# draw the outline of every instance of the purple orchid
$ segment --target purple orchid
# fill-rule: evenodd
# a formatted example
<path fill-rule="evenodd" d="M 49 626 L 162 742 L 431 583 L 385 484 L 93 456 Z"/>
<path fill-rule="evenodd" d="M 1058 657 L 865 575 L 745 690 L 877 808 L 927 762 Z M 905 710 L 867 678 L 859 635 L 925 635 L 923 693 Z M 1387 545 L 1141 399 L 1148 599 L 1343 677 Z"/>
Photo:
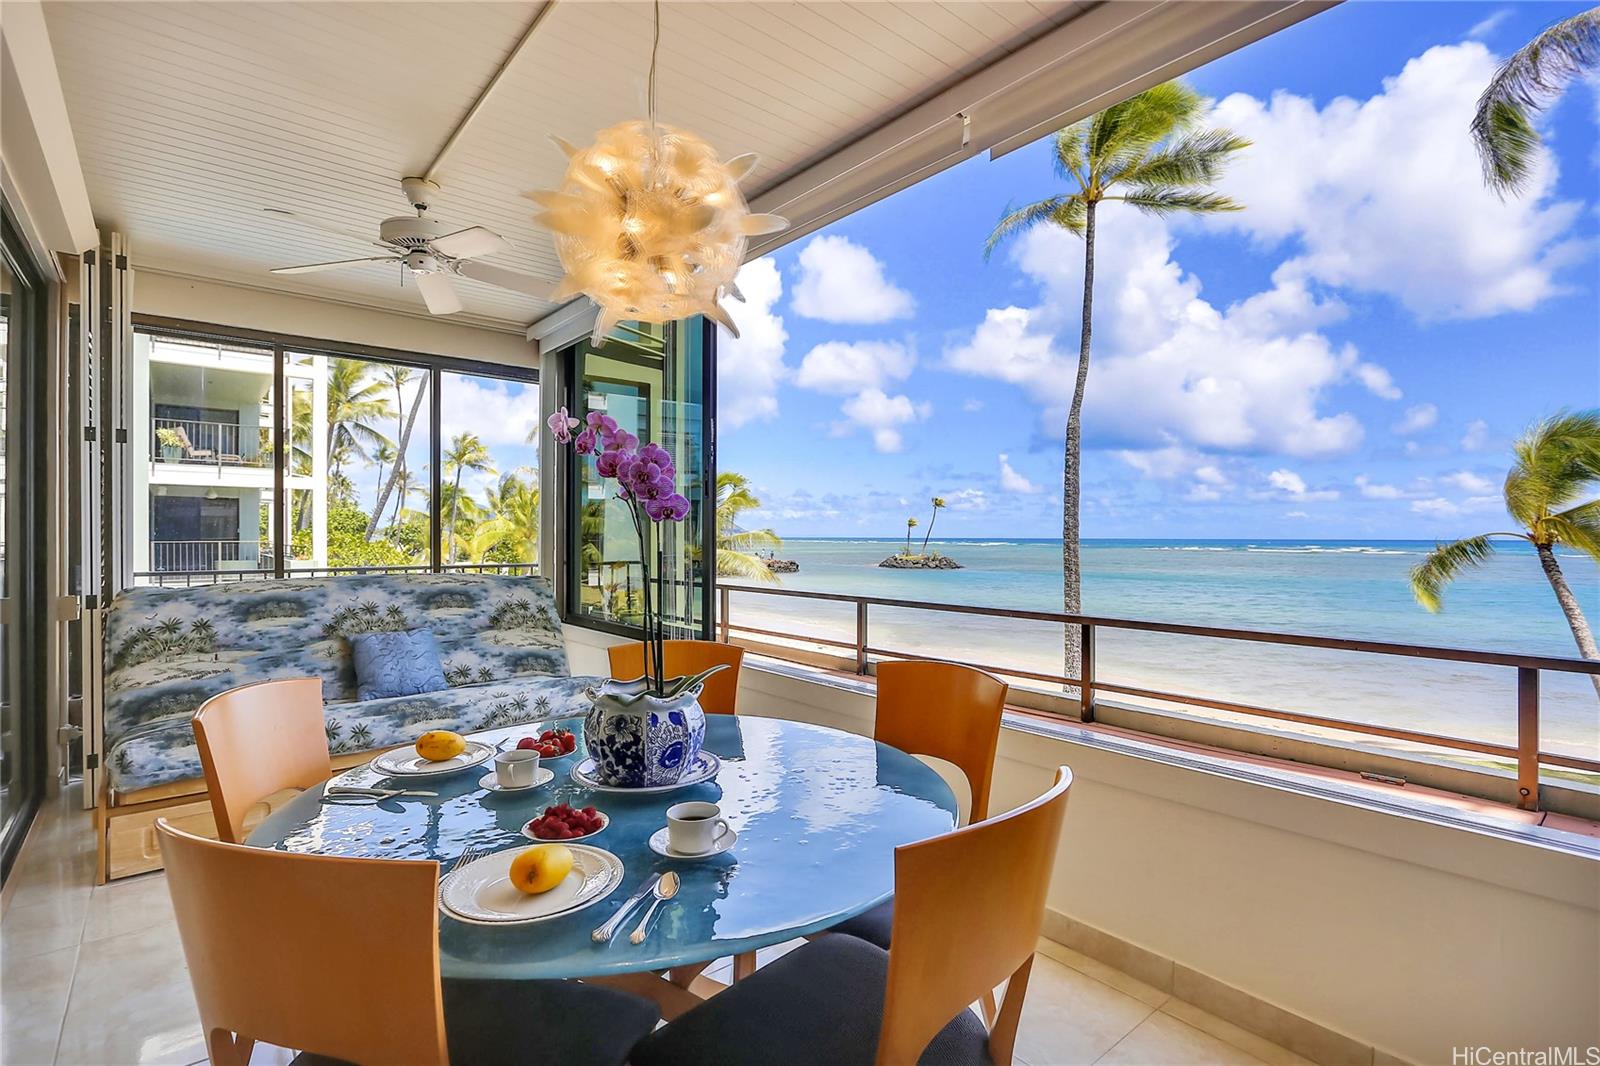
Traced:
<path fill-rule="evenodd" d="M 571 442 L 573 438 L 572 431 L 580 425 L 580 420 L 571 417 L 566 407 L 562 406 L 548 419 L 547 423 L 557 444 L 566 444 Z"/>
<path fill-rule="evenodd" d="M 664 636 L 659 605 L 652 610 L 649 547 L 646 523 L 685 521 L 691 509 L 690 501 L 675 488 L 676 469 L 669 451 L 653 441 L 641 446 L 638 437 L 620 427 L 615 419 L 601 411 L 590 411 L 581 423 L 563 407 L 547 421 L 557 444 L 571 444 L 578 455 L 595 455 L 595 471 L 601 478 L 616 481 L 616 497 L 629 506 L 641 544 L 645 640 L 647 645 L 646 676 L 657 696 L 663 694 Z M 575 435 L 571 432 L 581 424 L 586 427 Z M 655 594 L 658 600 L 662 593 L 658 588 Z"/>

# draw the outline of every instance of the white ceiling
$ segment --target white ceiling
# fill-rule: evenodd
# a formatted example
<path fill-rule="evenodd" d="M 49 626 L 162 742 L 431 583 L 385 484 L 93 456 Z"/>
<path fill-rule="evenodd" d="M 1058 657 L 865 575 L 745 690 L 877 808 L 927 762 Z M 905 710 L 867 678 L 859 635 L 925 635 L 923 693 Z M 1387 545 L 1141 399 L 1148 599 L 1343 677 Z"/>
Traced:
<path fill-rule="evenodd" d="M 135 266 L 418 312 L 421 303 L 389 263 L 291 278 L 268 274 L 269 267 L 367 255 L 361 243 L 323 236 L 261 211 L 275 206 L 375 235 L 379 219 L 409 211 L 397 181 L 422 172 L 538 10 L 533 3 L 100 3 L 59 0 L 43 5 L 96 218 L 129 238 Z M 665 3 L 657 107 L 660 119 L 696 130 L 726 155 L 755 150 L 763 160 L 748 189 L 766 188 L 1092 5 L 1062 0 L 918 3 Z M 449 222 L 486 225 L 513 241 L 514 250 L 491 261 L 553 279 L 560 274 L 547 233 L 534 225 L 524 191 L 557 185 L 564 160 L 548 140 L 549 133 L 583 144 L 595 129 L 641 113 L 651 31 L 650 4 L 567 0 L 556 7 L 436 176 L 443 188 L 431 214 Z M 524 326 L 553 305 L 461 278 L 462 318 L 510 328 Z"/>

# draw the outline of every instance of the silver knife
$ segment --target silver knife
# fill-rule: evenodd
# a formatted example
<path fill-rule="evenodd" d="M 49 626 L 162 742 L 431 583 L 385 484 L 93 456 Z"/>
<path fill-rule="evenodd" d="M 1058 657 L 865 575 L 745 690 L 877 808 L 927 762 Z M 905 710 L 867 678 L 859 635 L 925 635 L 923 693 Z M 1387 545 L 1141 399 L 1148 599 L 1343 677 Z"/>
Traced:
<path fill-rule="evenodd" d="M 622 923 L 627 913 L 654 890 L 662 875 L 657 873 L 649 878 L 619 909 L 609 920 L 592 932 L 592 939 L 599 944 L 608 942 Z"/>

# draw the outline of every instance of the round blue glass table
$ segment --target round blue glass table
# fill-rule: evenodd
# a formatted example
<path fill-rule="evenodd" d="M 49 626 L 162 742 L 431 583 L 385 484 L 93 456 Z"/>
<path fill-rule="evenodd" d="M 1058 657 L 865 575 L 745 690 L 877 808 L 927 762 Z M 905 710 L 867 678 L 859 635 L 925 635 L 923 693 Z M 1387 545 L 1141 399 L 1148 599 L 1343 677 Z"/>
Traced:
<path fill-rule="evenodd" d="M 637 796 L 594 790 L 573 782 L 569 771 L 585 752 L 545 762 L 557 775 L 545 786 L 517 794 L 494 793 L 477 784 L 489 765 L 408 787 L 437 791 L 437 798 L 406 798 L 356 806 L 322 802 L 322 788 L 309 789 L 265 819 L 248 837 L 251 845 L 327 855 L 439 860 L 446 869 L 468 846 L 492 851 L 532 845 L 519 829 L 551 804 L 593 805 L 611 817 L 606 829 L 582 842 L 616 853 L 626 868 L 620 887 L 597 905 L 550 921 L 499 928 L 463 923 L 441 915 L 442 976 L 513 979 L 602 977 L 702 964 L 821 931 L 881 903 L 893 893 L 893 848 L 947 831 L 954 826 L 956 805 L 950 789 L 932 769 L 899 749 L 831 728 L 770 717 L 708 715 L 705 748 L 722 758 L 716 779 L 663 794 Z M 650 850 L 647 839 L 665 824 L 666 807 L 685 800 L 717 801 L 739 839 L 724 855 L 697 861 L 667 859 Z M 626 935 L 643 911 L 641 905 L 609 943 L 595 944 L 590 933 L 614 913 L 650 875 L 670 869 L 682 878 L 677 898 L 662 905 L 646 942 L 633 946 Z M 543 728 L 523 725 L 474 735 L 493 743 Z M 341 784 L 387 781 L 364 768 L 334 778 Z"/>

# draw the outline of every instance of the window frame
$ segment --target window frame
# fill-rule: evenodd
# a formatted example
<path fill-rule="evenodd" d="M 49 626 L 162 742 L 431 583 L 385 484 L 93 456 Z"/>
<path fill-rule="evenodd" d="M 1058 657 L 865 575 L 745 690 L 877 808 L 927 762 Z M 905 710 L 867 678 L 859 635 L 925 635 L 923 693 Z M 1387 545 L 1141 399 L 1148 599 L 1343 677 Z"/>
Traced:
<path fill-rule="evenodd" d="M 443 573 L 441 516 L 437 505 L 442 489 L 441 459 L 443 452 L 441 382 L 445 372 L 539 385 L 541 377 L 534 353 L 530 351 L 530 366 L 521 366 L 371 345 L 244 328 L 135 312 L 131 317 L 134 333 L 213 343 L 239 342 L 272 351 L 274 392 L 272 443 L 273 464 L 272 579 L 280 580 L 294 575 L 286 563 L 289 505 L 286 482 L 288 458 L 283 439 L 287 351 L 405 366 L 426 373 L 429 392 L 429 561 L 424 568 L 429 573 Z"/>

